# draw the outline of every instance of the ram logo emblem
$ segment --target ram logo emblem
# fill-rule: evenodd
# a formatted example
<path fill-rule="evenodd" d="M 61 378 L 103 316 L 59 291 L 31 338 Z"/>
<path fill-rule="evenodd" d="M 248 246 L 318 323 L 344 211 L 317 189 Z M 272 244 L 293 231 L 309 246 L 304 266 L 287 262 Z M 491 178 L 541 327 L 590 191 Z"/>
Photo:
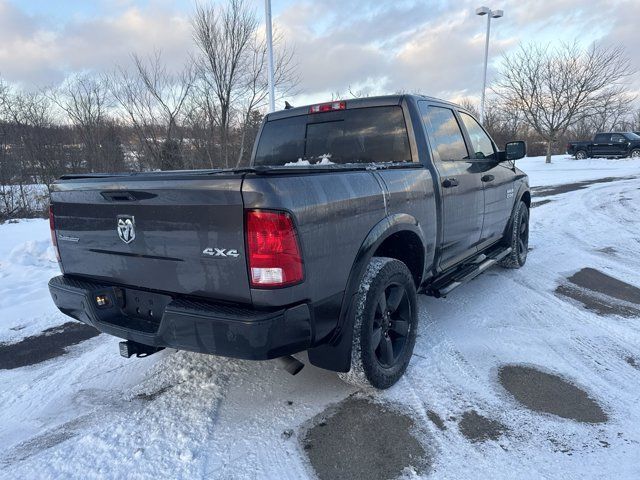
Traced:
<path fill-rule="evenodd" d="M 134 216 L 126 215 L 119 215 L 117 218 L 117 233 L 119 237 L 124 243 L 128 244 L 132 242 L 136 237 L 135 230 L 135 220 Z"/>

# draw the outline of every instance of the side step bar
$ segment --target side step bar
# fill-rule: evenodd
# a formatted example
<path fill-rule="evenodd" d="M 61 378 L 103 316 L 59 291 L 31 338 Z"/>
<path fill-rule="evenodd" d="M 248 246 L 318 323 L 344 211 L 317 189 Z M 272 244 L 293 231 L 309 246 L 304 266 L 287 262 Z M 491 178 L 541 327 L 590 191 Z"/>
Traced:
<path fill-rule="evenodd" d="M 512 249 L 509 247 L 494 254 L 488 258 L 484 255 L 480 255 L 477 259 L 475 259 L 469 264 L 456 271 L 437 280 L 426 288 L 426 294 L 437 298 L 444 297 L 456 288 L 476 277 L 511 253 Z"/>

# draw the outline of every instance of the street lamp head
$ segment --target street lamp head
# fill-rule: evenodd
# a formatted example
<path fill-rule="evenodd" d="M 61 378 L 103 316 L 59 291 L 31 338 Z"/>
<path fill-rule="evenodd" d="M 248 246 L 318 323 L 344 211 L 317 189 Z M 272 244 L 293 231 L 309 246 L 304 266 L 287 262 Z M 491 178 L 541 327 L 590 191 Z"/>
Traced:
<path fill-rule="evenodd" d="M 491 14 L 492 18 L 499 18 L 503 16 L 503 10 L 494 10 L 496 11 L 492 11 Z"/>
<path fill-rule="evenodd" d="M 487 7 L 483 6 L 476 9 L 476 15 L 480 15 L 481 16 L 486 15 L 491 13 L 491 10 Z"/>

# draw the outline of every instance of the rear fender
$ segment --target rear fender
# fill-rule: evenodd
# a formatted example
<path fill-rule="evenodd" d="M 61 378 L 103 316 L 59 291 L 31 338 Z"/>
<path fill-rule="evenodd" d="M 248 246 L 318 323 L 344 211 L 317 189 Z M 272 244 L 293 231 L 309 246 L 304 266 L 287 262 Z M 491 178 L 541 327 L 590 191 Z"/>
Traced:
<path fill-rule="evenodd" d="M 322 345 L 309 349 L 308 354 L 310 362 L 317 367 L 339 372 L 349 372 L 351 365 L 351 355 L 353 336 L 353 311 L 355 307 L 355 297 L 360 285 L 361 280 L 372 257 L 380 245 L 393 234 L 403 231 L 409 231 L 415 233 L 419 238 L 424 249 L 424 235 L 418 222 L 413 216 L 406 214 L 395 214 L 386 217 L 372 228 L 361 245 L 351 269 L 342 303 L 339 319 L 334 333 L 329 341 Z"/>

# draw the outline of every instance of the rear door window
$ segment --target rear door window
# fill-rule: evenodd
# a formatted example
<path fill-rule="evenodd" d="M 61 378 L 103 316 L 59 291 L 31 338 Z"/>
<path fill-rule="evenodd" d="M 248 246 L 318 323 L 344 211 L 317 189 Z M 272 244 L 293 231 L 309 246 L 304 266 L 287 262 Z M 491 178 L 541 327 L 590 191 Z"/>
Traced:
<path fill-rule="evenodd" d="M 260 136 L 253 164 L 271 166 L 320 164 L 378 163 L 412 162 L 407 130 L 402 109 L 398 106 L 383 106 L 311 114 L 269 121 L 265 124 Z"/>
<path fill-rule="evenodd" d="M 433 149 L 441 161 L 456 161 L 469 159 L 469 155 L 460 126 L 452 110 L 444 107 L 429 106 L 424 102 L 420 102 L 420 107 L 423 119 L 428 130 Z"/>

